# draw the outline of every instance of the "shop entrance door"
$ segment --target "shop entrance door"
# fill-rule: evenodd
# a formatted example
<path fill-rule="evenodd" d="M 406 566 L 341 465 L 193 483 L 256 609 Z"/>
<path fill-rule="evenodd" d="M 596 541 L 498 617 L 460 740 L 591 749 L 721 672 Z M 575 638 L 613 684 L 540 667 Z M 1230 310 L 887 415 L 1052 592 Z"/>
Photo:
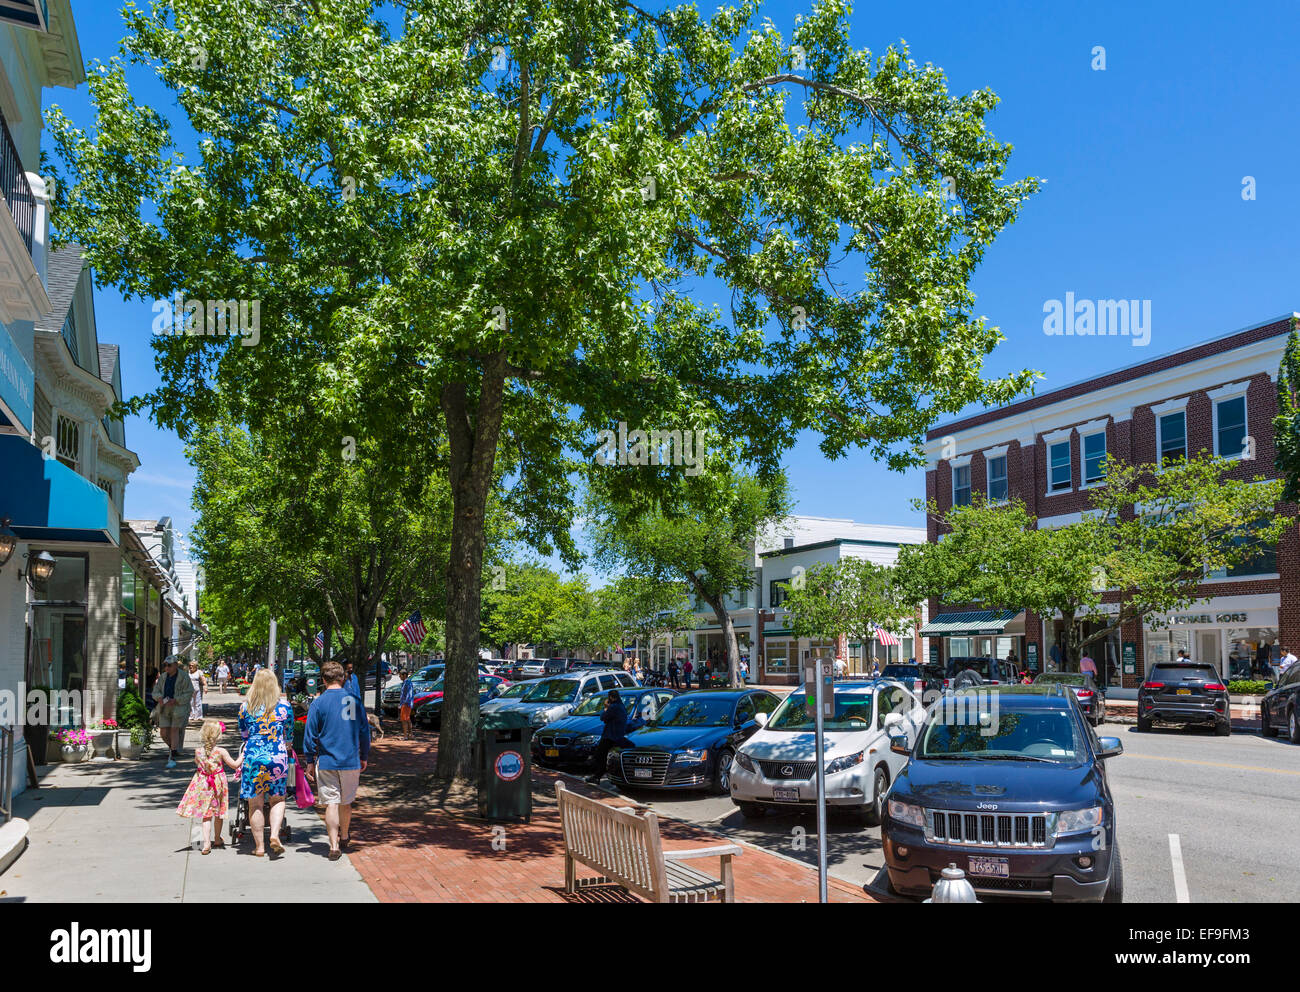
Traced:
<path fill-rule="evenodd" d="M 1221 641 L 1219 631 L 1215 631 L 1197 631 L 1196 636 L 1196 652 L 1193 657 L 1195 662 L 1212 664 L 1222 676 L 1223 670 L 1221 651 Z"/>

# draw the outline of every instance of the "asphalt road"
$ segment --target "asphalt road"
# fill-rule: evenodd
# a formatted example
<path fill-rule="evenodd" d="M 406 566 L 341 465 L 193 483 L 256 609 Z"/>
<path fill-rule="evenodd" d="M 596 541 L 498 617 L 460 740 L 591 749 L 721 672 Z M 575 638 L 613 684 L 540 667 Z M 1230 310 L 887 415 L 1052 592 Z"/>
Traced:
<path fill-rule="evenodd" d="M 1300 864 L 1290 853 L 1289 837 L 1300 817 L 1300 748 L 1280 739 L 1265 740 L 1256 731 L 1240 731 L 1225 739 L 1204 731 L 1168 729 L 1140 735 L 1132 725 L 1105 724 L 1098 734 L 1120 737 L 1126 752 L 1108 762 L 1125 870 L 1126 902 L 1230 902 L 1291 901 L 1300 889 Z M 692 821 L 724 835 L 816 866 L 817 859 L 815 816 L 769 814 L 754 822 L 742 818 L 727 796 L 628 789 L 624 795 L 661 813 Z M 879 828 L 863 828 L 831 812 L 828 824 L 828 864 L 831 875 L 876 889 L 884 884 Z M 810 877 L 810 898 L 816 898 L 815 876 Z"/>

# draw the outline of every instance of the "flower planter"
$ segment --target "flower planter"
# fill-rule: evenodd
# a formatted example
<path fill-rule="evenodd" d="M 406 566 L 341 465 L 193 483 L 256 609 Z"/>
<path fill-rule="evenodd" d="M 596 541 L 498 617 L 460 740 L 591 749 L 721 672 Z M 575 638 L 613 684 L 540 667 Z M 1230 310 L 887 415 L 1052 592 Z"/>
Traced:
<path fill-rule="evenodd" d="M 89 745 L 61 745 L 62 762 L 67 763 L 77 763 L 86 761 L 90 757 L 91 749 Z"/>
<path fill-rule="evenodd" d="M 138 760 L 143 752 L 144 746 L 140 744 L 135 744 L 127 741 L 118 745 L 117 749 L 118 757 L 125 760 Z"/>
<path fill-rule="evenodd" d="M 88 731 L 96 759 L 108 759 L 112 757 L 117 733 L 116 729 L 96 729 Z"/>

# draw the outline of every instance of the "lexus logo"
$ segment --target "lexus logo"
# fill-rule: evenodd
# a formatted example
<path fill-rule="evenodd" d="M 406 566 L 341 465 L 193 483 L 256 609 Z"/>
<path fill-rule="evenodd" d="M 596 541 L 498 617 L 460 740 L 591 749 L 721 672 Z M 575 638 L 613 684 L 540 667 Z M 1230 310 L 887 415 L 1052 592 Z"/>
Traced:
<path fill-rule="evenodd" d="M 780 770 L 783 777 L 792 777 L 794 773 L 794 769 L 792 765 L 783 765 Z"/>

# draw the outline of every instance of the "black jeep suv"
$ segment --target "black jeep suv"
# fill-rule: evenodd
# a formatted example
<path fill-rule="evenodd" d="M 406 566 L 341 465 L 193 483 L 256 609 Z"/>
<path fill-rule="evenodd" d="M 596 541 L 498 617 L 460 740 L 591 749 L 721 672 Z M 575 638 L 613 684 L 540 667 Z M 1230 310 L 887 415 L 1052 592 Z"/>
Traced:
<path fill-rule="evenodd" d="M 1152 668 L 1138 692 L 1137 731 L 1148 732 L 1156 720 L 1173 723 L 1212 725 L 1218 735 L 1226 736 L 1231 733 L 1229 693 L 1214 667 L 1208 664 L 1188 662 L 1160 663 Z"/>

